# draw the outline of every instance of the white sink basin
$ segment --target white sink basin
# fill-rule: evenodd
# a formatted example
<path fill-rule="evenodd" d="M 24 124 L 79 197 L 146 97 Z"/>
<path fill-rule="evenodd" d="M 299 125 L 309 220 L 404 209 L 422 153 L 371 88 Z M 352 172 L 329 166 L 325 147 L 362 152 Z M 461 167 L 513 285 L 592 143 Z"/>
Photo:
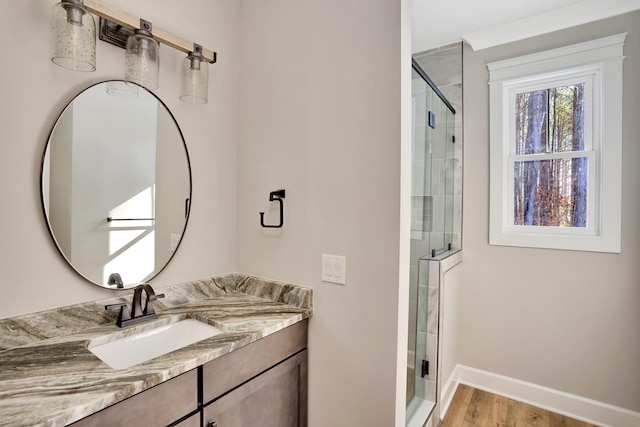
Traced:
<path fill-rule="evenodd" d="M 193 319 L 188 319 L 164 325 L 129 336 L 93 346 L 89 344 L 89 350 L 113 369 L 124 369 L 152 359 L 197 342 L 224 332 L 220 329 Z"/>

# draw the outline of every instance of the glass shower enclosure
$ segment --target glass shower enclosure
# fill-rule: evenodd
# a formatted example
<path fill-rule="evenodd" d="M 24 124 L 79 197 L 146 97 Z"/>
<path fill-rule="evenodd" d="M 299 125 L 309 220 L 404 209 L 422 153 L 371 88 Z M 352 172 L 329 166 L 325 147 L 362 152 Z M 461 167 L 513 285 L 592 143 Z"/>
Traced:
<path fill-rule="evenodd" d="M 428 260 L 438 260 L 460 249 L 460 230 L 454 230 L 454 211 L 461 213 L 461 209 L 454 209 L 454 205 L 460 201 L 456 194 L 459 181 L 461 149 L 455 145 L 455 110 L 414 59 L 412 79 L 412 160 L 410 282 L 409 334 L 407 365 L 407 421 L 419 412 L 422 422 L 426 420 L 435 406 L 437 399 L 439 324 L 439 305 L 440 291 L 439 268 Z"/>

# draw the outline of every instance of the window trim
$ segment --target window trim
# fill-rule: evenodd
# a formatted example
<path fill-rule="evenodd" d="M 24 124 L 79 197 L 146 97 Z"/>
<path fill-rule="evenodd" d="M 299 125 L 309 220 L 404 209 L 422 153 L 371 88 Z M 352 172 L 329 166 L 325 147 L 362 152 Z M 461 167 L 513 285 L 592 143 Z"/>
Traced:
<path fill-rule="evenodd" d="M 498 245 L 605 252 L 620 253 L 621 220 L 622 108 L 622 77 L 623 47 L 626 33 L 617 35 L 574 45 L 488 64 L 490 93 L 490 222 L 489 244 Z M 523 226 L 514 226 L 513 221 L 513 162 L 514 158 L 512 138 L 516 129 L 511 114 L 516 91 L 543 85 L 550 87 L 558 82 L 576 81 L 579 77 L 592 79 L 591 135 L 585 135 L 585 151 L 579 153 L 589 157 L 589 196 L 588 207 L 589 223 L 587 228 Z M 571 152 L 571 157 L 580 157 L 575 152 Z"/>

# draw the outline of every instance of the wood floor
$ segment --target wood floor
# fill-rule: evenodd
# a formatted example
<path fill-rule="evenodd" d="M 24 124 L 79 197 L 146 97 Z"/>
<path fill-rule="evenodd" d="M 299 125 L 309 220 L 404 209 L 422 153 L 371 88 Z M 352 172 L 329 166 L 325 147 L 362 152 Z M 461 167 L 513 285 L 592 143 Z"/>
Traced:
<path fill-rule="evenodd" d="M 458 387 L 444 419 L 439 427 L 523 427 L 527 426 L 546 427 L 594 427 L 593 425 L 579 421 L 526 404 L 517 401 L 476 389 L 460 384 Z"/>

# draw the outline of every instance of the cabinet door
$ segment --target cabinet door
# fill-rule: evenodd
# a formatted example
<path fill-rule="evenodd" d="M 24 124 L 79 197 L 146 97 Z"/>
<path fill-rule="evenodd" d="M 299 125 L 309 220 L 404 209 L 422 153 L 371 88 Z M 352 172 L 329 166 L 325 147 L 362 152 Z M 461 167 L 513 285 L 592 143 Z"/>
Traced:
<path fill-rule="evenodd" d="M 277 365 L 227 394 L 216 400 L 204 408 L 204 426 L 209 427 L 307 427 L 307 349 Z"/>

